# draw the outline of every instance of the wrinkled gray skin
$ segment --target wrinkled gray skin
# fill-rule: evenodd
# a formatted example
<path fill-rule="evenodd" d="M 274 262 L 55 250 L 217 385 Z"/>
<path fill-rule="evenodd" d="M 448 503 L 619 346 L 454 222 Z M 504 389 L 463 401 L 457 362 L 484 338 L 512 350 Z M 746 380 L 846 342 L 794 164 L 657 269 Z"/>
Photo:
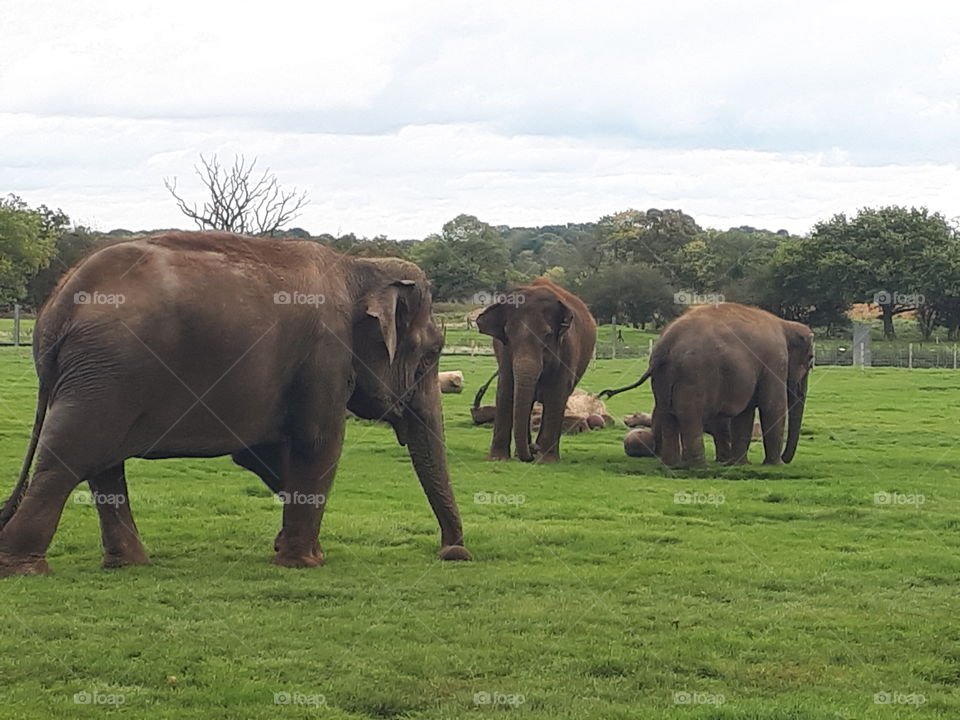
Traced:
<path fill-rule="evenodd" d="M 760 309 L 732 303 L 694 307 L 670 325 L 655 345 L 649 369 L 655 399 L 654 420 L 657 454 L 670 467 L 693 467 L 705 465 L 703 434 L 706 428 L 716 439 L 718 461 L 733 464 L 746 464 L 755 412 L 759 408 L 766 464 L 776 465 L 791 461 L 797 449 L 806 397 L 808 376 L 813 360 L 813 332 L 805 325 L 780 319 Z M 785 449 L 783 445 L 785 418 L 789 420 Z"/>
<path fill-rule="evenodd" d="M 97 503 L 106 567 L 148 563 L 132 516 L 124 473 L 127 458 L 210 457 L 228 455 L 287 498 L 272 562 L 286 567 L 314 567 L 325 561 L 317 536 L 342 447 L 346 409 L 363 418 L 386 420 L 408 452 L 441 529 L 441 559 L 469 559 L 447 470 L 436 368 L 443 339 L 433 320 L 427 280 L 416 265 L 398 260 L 364 260 L 340 255 L 316 243 L 247 238 L 218 233 L 169 233 L 110 246 L 90 255 L 63 279 L 38 317 L 33 349 L 40 381 L 37 419 L 20 482 L 0 514 L 0 575 L 48 572 L 45 555 L 69 493 L 85 480 L 96 498 L 124 497 L 124 503 Z M 78 293 L 123 296 L 123 302 L 77 304 Z M 34 452 L 37 456 L 30 482 L 26 483 Z"/>

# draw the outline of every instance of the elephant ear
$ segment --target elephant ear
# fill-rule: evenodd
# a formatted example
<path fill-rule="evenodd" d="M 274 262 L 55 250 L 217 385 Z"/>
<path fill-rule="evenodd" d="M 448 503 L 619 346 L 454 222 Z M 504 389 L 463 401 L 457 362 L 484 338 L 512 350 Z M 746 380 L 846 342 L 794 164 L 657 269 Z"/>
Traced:
<path fill-rule="evenodd" d="M 508 309 L 506 303 L 497 303 L 488 307 L 478 316 L 476 321 L 478 330 L 482 333 L 499 340 L 506 345 L 507 339 L 505 327 L 508 317 Z"/>
<path fill-rule="evenodd" d="M 396 280 L 367 300 L 366 314 L 377 319 L 379 324 L 381 335 L 386 346 L 390 363 L 392 364 L 396 354 L 400 332 L 399 323 L 400 312 L 398 308 L 405 292 L 417 284 L 412 280 Z"/>
<path fill-rule="evenodd" d="M 794 364 L 798 372 L 804 372 L 812 368 L 814 361 L 814 334 L 809 328 L 798 323 L 792 323 L 788 328 L 787 336 L 788 352 L 790 358 L 791 370 L 794 370 Z"/>
<path fill-rule="evenodd" d="M 557 314 L 557 326 L 556 330 L 558 338 L 562 337 L 572 325 L 574 321 L 574 313 L 566 304 L 561 301 L 558 301 L 559 308 Z"/>

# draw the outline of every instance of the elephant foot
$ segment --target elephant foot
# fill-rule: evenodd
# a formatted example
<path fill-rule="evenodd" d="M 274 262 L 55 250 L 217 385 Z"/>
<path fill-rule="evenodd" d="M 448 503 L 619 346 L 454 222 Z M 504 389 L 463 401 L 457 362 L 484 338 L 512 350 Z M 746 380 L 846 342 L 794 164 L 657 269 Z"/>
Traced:
<path fill-rule="evenodd" d="M 447 545 L 442 547 L 439 552 L 439 559 L 445 561 L 468 561 L 472 560 L 472 555 L 463 545 Z"/>
<path fill-rule="evenodd" d="M 516 455 L 517 459 L 523 462 L 533 462 L 535 458 L 532 453 L 527 452 L 522 454 L 518 452 Z"/>
<path fill-rule="evenodd" d="M 750 461 L 746 458 L 740 458 L 738 459 L 731 459 L 724 461 L 723 465 L 724 464 L 728 466 L 736 466 L 749 465 Z"/>
<path fill-rule="evenodd" d="M 109 569 L 131 566 L 144 566 L 152 564 L 142 547 L 117 552 L 105 552 L 102 564 L 102 568 Z"/>
<path fill-rule="evenodd" d="M 297 556 L 278 553 L 271 559 L 271 563 L 282 567 L 293 568 L 311 568 L 321 566 L 325 564 L 325 559 L 322 553 L 318 554 L 301 555 Z"/>
<path fill-rule="evenodd" d="M 278 566 L 294 568 L 307 568 L 325 565 L 325 557 L 318 540 L 314 541 L 312 547 L 306 552 L 289 546 L 285 533 L 282 529 L 275 539 L 274 546 L 276 553 L 271 562 Z"/>
<path fill-rule="evenodd" d="M 664 465 L 670 469 L 680 470 L 695 469 L 702 469 L 708 467 L 705 459 L 702 458 L 698 459 L 682 459 L 674 463 L 670 463 L 664 462 Z"/>
<path fill-rule="evenodd" d="M 763 462 L 764 465 L 769 465 L 773 466 L 784 465 L 784 461 L 779 456 L 771 459 L 765 459 Z"/>
<path fill-rule="evenodd" d="M 15 557 L 4 554 L 0 556 L 0 578 L 9 577 L 19 575 L 38 575 L 49 574 L 52 572 L 47 563 L 45 557 L 21 558 Z"/>
<path fill-rule="evenodd" d="M 536 461 L 537 464 L 550 464 L 554 463 L 559 462 L 560 459 L 558 453 L 548 453 L 537 456 Z"/>
<path fill-rule="evenodd" d="M 500 462 L 506 462 L 510 460 L 510 456 L 508 452 L 504 453 L 504 452 L 497 451 L 497 452 L 492 451 L 487 455 L 487 460 L 491 461 Z"/>

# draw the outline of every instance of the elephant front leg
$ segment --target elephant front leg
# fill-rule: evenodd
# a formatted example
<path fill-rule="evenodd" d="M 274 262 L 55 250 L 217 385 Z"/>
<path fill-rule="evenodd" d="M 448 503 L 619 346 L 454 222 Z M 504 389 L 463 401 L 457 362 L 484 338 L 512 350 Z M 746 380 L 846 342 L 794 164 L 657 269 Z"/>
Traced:
<path fill-rule="evenodd" d="M 570 392 L 563 388 L 558 388 L 552 383 L 545 386 L 542 391 L 543 403 L 543 411 L 541 421 L 541 425 L 536 444 L 538 452 L 536 463 L 547 463 L 558 462 L 560 458 L 559 447 L 567 401 Z"/>
<path fill-rule="evenodd" d="M 92 477 L 88 480 L 93 502 L 97 508 L 101 531 L 101 538 L 104 552 L 103 567 L 110 568 L 150 564 L 149 558 L 143 546 L 132 515 L 123 462 Z"/>
<path fill-rule="evenodd" d="M 725 418 L 716 418 L 705 427 L 706 431 L 713 436 L 715 448 L 715 458 L 717 463 L 729 463 L 732 454 L 730 421 Z"/>
<path fill-rule="evenodd" d="M 765 384 L 761 389 L 759 401 L 760 419 L 763 435 L 763 441 L 765 457 L 764 465 L 784 465 L 781 455 L 786 411 L 786 392 L 784 382 L 773 379 Z"/>
<path fill-rule="evenodd" d="M 283 515 L 282 528 L 275 541 L 276 553 L 272 561 L 275 565 L 300 568 L 324 565 L 325 558 L 319 543 L 319 531 L 325 507 L 335 474 L 343 440 L 343 428 L 342 424 L 334 434 L 323 433 L 324 442 L 319 448 L 307 450 L 291 446 L 288 471 L 280 497 L 283 502 Z"/>
<path fill-rule="evenodd" d="M 276 496 L 281 502 L 284 497 L 284 478 L 289 474 L 289 442 L 285 440 L 277 443 L 248 447 L 232 455 L 233 461 L 238 465 L 256 474 Z M 274 544 L 275 551 L 279 549 L 283 532 L 282 528 L 277 534 Z"/>
<path fill-rule="evenodd" d="M 501 461 L 509 461 L 511 452 L 511 440 L 513 429 L 513 397 L 514 389 L 512 368 L 506 363 L 501 363 L 497 384 L 495 415 L 492 441 L 488 456 L 488 460 Z"/>

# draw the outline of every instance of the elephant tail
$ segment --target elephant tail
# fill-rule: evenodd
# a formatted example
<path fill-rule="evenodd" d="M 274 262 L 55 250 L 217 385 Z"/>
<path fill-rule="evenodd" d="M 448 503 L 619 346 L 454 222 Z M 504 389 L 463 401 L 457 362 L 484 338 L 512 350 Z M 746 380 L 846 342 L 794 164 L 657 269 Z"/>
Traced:
<path fill-rule="evenodd" d="M 651 377 L 652 371 L 653 370 L 649 369 L 634 383 L 617 389 L 606 389 L 597 394 L 598 397 L 604 399 L 608 399 L 618 394 L 638 387 Z"/>
<path fill-rule="evenodd" d="M 38 444 L 50 397 L 50 389 L 53 384 L 53 374 L 55 363 L 55 355 L 58 344 L 40 358 L 38 362 L 38 374 L 40 378 L 36 414 L 30 440 L 17 483 L 13 491 L 0 510 L 0 530 L 4 527 L 14 515 L 27 490 L 29 475 Z"/>
<path fill-rule="evenodd" d="M 478 390 L 474 398 L 473 407 L 475 408 L 479 407 L 485 393 L 494 379 L 499 375 L 499 368 Z"/>

